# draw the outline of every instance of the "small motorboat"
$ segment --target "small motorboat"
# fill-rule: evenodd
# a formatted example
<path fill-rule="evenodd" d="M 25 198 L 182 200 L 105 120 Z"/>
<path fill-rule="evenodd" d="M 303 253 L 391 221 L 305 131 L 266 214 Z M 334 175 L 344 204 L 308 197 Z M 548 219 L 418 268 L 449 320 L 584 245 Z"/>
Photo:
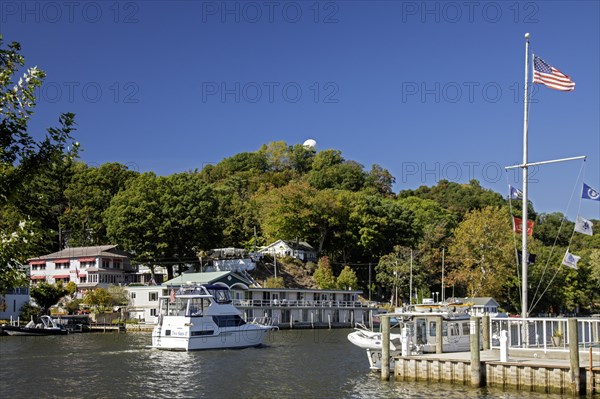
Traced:
<path fill-rule="evenodd" d="M 36 336 L 59 335 L 67 335 L 68 331 L 64 327 L 57 325 L 55 321 L 49 316 L 45 315 L 41 317 L 41 322 L 37 324 L 32 320 L 24 326 L 12 325 L 7 325 L 3 326 L 3 330 L 7 335 Z"/>

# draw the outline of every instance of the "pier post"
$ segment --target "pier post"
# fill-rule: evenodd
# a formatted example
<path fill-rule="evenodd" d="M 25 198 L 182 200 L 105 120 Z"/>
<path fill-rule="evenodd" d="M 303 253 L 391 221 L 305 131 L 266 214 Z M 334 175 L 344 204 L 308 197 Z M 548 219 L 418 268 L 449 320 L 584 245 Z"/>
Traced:
<path fill-rule="evenodd" d="M 390 354 L 390 316 L 380 316 L 381 323 L 382 341 L 381 379 L 381 380 L 385 381 L 389 380 L 390 374 L 390 360 L 389 362 Z"/>
<path fill-rule="evenodd" d="M 488 315 L 484 315 L 482 319 L 483 327 L 483 350 L 490 350 L 490 316 Z"/>
<path fill-rule="evenodd" d="M 571 388 L 572 395 L 580 395 L 581 393 L 580 373 L 579 354 L 578 331 L 578 324 L 576 318 L 568 318 L 568 331 L 570 359 L 570 366 Z"/>
<path fill-rule="evenodd" d="M 471 387 L 481 387 L 481 373 L 480 350 L 480 318 L 473 316 L 470 319 L 470 344 L 471 366 Z"/>
<path fill-rule="evenodd" d="M 443 353 L 443 341 L 442 320 L 442 316 L 438 316 L 434 319 L 436 319 L 436 353 L 439 354 Z"/>

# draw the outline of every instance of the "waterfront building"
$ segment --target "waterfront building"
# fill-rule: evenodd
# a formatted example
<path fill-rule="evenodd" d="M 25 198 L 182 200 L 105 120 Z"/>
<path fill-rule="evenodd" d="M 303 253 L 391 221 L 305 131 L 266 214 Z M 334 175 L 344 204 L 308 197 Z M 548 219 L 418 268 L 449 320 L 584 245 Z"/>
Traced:
<path fill-rule="evenodd" d="M 474 297 L 470 298 L 456 298 L 457 301 L 466 304 L 470 304 L 470 310 L 469 312 L 472 316 L 497 315 L 499 312 L 498 308 L 499 306 L 498 302 L 492 297 Z"/>
<path fill-rule="evenodd" d="M 185 273 L 170 280 L 159 286 L 126 286 L 130 299 L 130 304 L 128 308 L 129 318 L 134 318 L 147 323 L 154 323 L 157 312 L 159 296 L 168 295 L 171 289 L 177 289 L 182 286 L 203 284 L 218 285 L 229 288 L 234 306 L 241 310 L 246 320 L 267 317 L 272 318 L 280 328 L 352 327 L 356 323 L 369 324 L 372 314 L 377 311 L 366 302 L 358 300 L 362 290 L 330 290 L 291 288 L 264 288 L 252 286 L 252 282 L 244 275 L 230 271 L 220 272 Z"/>
<path fill-rule="evenodd" d="M 232 291 L 233 304 L 241 310 L 247 320 L 255 318 L 266 317 L 272 318 L 280 328 L 316 328 L 339 327 L 353 327 L 356 323 L 369 324 L 373 313 L 378 311 L 367 302 L 359 300 L 359 295 L 363 292 L 358 290 L 330 290 L 290 288 L 257 288 L 253 287 L 240 292 L 236 287 Z"/>
<path fill-rule="evenodd" d="M 10 320 L 11 318 L 15 320 L 20 316 L 20 311 L 22 306 L 26 303 L 30 301 L 29 290 L 28 286 L 21 288 L 14 288 L 7 291 L 4 295 L 0 295 L 0 320 Z"/>
<path fill-rule="evenodd" d="M 80 295 L 83 291 L 100 287 L 106 288 L 110 285 L 129 283 L 129 277 L 133 274 L 134 270 L 130 262 L 130 254 L 121 250 L 115 245 L 104 245 L 102 246 L 78 247 L 67 248 L 57 252 L 30 259 L 28 263 L 30 268 L 30 279 L 32 283 L 43 281 L 50 283 L 56 283 L 60 281 L 64 283 L 76 282 Z"/>

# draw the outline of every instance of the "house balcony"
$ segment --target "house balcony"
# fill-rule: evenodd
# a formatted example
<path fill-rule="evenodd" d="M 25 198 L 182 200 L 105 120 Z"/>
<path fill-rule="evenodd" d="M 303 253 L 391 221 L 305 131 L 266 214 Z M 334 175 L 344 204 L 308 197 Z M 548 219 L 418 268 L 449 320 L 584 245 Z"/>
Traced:
<path fill-rule="evenodd" d="M 273 299 L 269 300 L 261 299 L 234 299 L 233 302 L 234 306 L 242 308 L 367 308 L 369 307 L 368 303 L 357 301 L 341 301 L 319 300 L 316 301 L 312 300 L 301 300 Z"/>

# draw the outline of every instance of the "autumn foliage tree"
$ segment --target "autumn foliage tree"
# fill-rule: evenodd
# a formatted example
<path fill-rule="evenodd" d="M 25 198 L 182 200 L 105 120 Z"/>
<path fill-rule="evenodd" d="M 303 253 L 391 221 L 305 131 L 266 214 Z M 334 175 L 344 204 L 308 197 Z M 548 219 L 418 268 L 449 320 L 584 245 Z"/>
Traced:
<path fill-rule="evenodd" d="M 507 294 L 505 289 L 513 272 L 515 259 L 510 218 L 507 209 L 493 206 L 489 206 L 479 210 L 474 210 L 467 213 L 464 219 L 454 231 L 454 237 L 449 249 L 449 257 L 453 267 L 449 272 L 448 277 L 449 284 L 455 284 L 464 288 L 467 296 L 472 297 L 490 296 L 500 300 L 506 299 Z"/>
<path fill-rule="evenodd" d="M 313 276 L 315 282 L 320 289 L 336 289 L 336 280 L 333 273 L 329 259 L 327 256 L 319 258 L 318 266 Z"/>
<path fill-rule="evenodd" d="M 349 289 L 354 290 L 358 288 L 358 280 L 355 272 L 350 267 L 346 265 L 342 270 L 338 276 L 336 280 L 337 288 L 341 290 L 347 290 Z"/>

